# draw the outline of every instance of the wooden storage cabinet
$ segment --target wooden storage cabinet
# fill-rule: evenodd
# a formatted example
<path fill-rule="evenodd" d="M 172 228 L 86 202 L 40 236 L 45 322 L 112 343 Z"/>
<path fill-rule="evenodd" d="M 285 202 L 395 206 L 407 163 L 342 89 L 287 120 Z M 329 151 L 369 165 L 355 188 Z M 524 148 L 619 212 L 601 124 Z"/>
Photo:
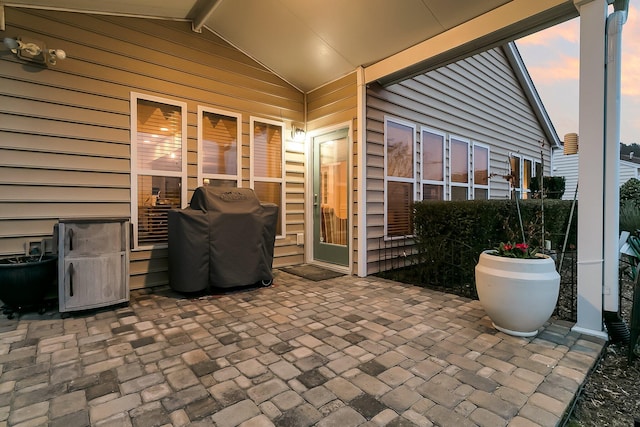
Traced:
<path fill-rule="evenodd" d="M 65 312 L 96 308 L 129 301 L 129 218 L 109 218 L 107 219 L 68 219 L 60 220 L 57 227 L 58 245 L 58 276 L 59 312 Z"/>

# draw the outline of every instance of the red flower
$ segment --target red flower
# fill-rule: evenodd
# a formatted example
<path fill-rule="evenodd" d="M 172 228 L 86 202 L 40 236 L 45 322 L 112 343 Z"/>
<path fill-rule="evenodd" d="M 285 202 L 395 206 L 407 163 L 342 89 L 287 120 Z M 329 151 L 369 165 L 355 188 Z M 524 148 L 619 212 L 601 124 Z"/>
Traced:
<path fill-rule="evenodd" d="M 527 243 L 514 243 L 509 242 L 505 243 L 501 243 L 495 250 L 495 251 L 498 256 L 513 258 L 535 258 L 536 251 L 534 250 L 532 251 L 530 247 Z"/>

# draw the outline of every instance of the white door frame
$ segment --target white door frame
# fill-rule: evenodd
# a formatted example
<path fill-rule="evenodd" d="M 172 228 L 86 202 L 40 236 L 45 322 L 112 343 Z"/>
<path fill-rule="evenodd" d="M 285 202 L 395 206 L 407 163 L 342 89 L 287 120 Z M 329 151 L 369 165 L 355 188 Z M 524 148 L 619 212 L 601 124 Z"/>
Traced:
<path fill-rule="evenodd" d="M 343 122 L 338 124 L 310 131 L 307 135 L 305 153 L 306 162 L 305 197 L 305 262 L 309 264 L 314 264 L 347 274 L 352 274 L 353 256 L 353 230 L 354 228 L 353 207 L 353 128 L 351 122 Z M 328 133 L 344 128 L 348 129 L 347 133 L 348 147 L 348 161 L 347 165 L 348 173 L 348 244 L 349 250 L 348 255 L 348 266 L 341 266 L 337 265 L 315 260 L 313 250 L 313 223 L 314 219 L 313 204 L 313 185 L 314 173 L 313 169 L 314 165 L 313 158 L 313 138 Z"/>

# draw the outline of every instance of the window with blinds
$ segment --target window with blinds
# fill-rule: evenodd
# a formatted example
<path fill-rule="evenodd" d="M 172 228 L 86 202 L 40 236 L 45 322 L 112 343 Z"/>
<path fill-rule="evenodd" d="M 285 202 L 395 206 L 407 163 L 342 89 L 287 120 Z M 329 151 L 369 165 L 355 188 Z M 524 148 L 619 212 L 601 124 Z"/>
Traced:
<path fill-rule="evenodd" d="M 487 200 L 489 197 L 489 147 L 475 143 L 473 144 L 473 157 L 472 161 L 473 165 L 473 198 L 476 200 Z"/>
<path fill-rule="evenodd" d="M 450 179 L 450 200 L 468 200 L 469 182 L 469 141 L 453 136 L 450 139 L 449 149 Z"/>
<path fill-rule="evenodd" d="M 282 238 L 285 234 L 285 202 L 284 157 L 284 131 L 285 127 L 283 123 L 262 119 L 250 118 L 251 134 L 251 186 L 261 202 L 273 203 L 279 206 L 280 210 L 277 226 L 277 236 Z"/>
<path fill-rule="evenodd" d="M 445 173 L 444 164 L 445 134 L 429 130 L 422 130 L 421 135 L 422 161 L 422 200 L 444 200 Z"/>
<path fill-rule="evenodd" d="M 198 107 L 198 129 L 199 133 L 198 148 L 198 182 L 207 185 L 229 187 L 239 187 L 241 183 L 241 150 L 239 142 L 241 138 L 241 115 L 229 112 L 225 112 L 204 107 Z"/>
<path fill-rule="evenodd" d="M 413 184 L 406 182 L 399 182 L 389 181 L 387 184 L 387 236 L 394 237 L 411 235 L 413 232 L 412 206 L 413 202 Z"/>
<path fill-rule="evenodd" d="M 405 236 L 413 234 L 412 207 L 415 195 L 415 164 L 414 153 L 416 152 L 415 141 L 416 128 L 413 124 L 404 123 L 393 119 L 385 118 L 385 201 L 386 205 L 385 214 L 385 235 L 390 238 Z"/>
<path fill-rule="evenodd" d="M 135 247 L 152 247 L 159 244 L 166 244 L 168 235 L 167 214 L 169 209 L 181 207 L 186 193 L 182 183 L 186 181 L 185 173 L 186 169 L 185 148 L 183 140 L 186 132 L 185 104 L 155 97 L 132 93 L 131 100 L 131 134 L 132 138 L 131 145 L 132 167 L 131 179 L 132 195 L 132 217 L 137 219 L 134 243 Z"/>

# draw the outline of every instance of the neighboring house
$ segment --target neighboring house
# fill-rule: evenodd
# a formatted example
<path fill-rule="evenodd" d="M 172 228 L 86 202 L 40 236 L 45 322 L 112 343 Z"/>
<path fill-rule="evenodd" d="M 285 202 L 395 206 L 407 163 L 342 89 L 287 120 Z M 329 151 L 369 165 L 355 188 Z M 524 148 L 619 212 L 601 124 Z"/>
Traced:
<path fill-rule="evenodd" d="M 366 275 L 379 270 L 379 240 L 411 236 L 410 207 L 413 200 L 509 198 L 512 190 L 503 175 L 516 172 L 516 194 L 526 198 L 529 179 L 542 171 L 549 173 L 550 149 L 559 143 L 514 44 L 508 44 L 387 86 L 372 82 L 363 88 L 357 70 L 305 94 L 211 32 L 193 33 L 191 23 L 5 7 L 5 36 L 36 35 L 64 48 L 69 58 L 50 68 L 24 63 L 5 49 L 0 57 L 2 110 L 0 116 L 0 255 L 23 254 L 28 242 L 51 238 L 53 226 L 62 217 L 128 217 L 133 225 L 130 271 L 132 289 L 167 284 L 166 210 L 186 206 L 194 189 L 202 185 L 253 187 L 261 200 L 280 205 L 274 268 L 308 262 L 331 266 L 347 273 Z M 297 128 L 307 130 L 306 142 L 293 138 Z M 365 144 L 358 147 L 358 131 Z"/>
<path fill-rule="evenodd" d="M 569 154 L 565 155 L 562 148 L 556 148 L 553 150 L 552 167 L 552 176 L 565 176 L 565 191 L 562 198 L 565 200 L 572 200 L 578 197 L 576 193 L 576 187 L 578 184 L 578 170 L 579 154 Z M 629 155 L 621 155 L 619 165 L 619 185 L 622 185 L 632 178 L 640 178 L 640 159 L 633 154 Z"/>

